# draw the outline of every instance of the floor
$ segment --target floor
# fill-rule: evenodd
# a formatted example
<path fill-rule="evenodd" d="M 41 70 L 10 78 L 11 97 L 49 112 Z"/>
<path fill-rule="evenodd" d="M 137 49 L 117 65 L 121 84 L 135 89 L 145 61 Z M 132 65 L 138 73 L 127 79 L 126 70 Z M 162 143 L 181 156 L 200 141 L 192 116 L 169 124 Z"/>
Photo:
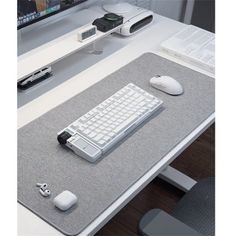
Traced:
<path fill-rule="evenodd" d="M 133 236 L 137 235 L 137 226 L 140 219 L 147 211 L 153 208 L 160 208 L 169 213 L 173 209 L 175 205 L 184 194 L 183 192 L 170 185 L 158 178 L 156 178 L 145 188 L 128 204 L 99 231 L 95 236 L 117 236 L 115 235 Z M 215 176 L 215 125 L 212 125 L 170 165 L 171 166 L 186 174 L 197 181 L 206 177 Z"/>

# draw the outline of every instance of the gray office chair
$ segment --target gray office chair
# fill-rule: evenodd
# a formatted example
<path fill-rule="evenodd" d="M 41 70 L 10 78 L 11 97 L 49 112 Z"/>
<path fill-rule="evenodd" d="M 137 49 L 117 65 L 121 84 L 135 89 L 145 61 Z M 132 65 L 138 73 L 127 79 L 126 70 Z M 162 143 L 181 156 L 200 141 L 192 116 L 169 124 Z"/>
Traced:
<path fill-rule="evenodd" d="M 139 231 L 140 235 L 149 236 L 174 236 L 179 235 L 183 236 L 202 235 L 207 235 L 211 236 L 215 235 L 215 177 L 210 177 L 200 181 L 192 187 L 192 189 L 184 195 L 170 215 L 159 209 L 153 209 L 147 212 L 142 218 L 139 223 Z"/>

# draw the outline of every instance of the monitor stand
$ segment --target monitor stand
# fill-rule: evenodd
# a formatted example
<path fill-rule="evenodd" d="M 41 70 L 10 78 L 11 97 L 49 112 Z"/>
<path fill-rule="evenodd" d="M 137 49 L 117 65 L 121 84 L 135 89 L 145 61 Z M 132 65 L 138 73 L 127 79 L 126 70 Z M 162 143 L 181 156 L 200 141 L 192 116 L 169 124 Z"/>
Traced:
<path fill-rule="evenodd" d="M 108 4 L 104 4 L 103 7 L 103 9 L 108 12 L 111 12 L 117 14 L 122 14 L 132 11 L 132 9 L 135 7 L 133 6 L 128 3 L 123 2 L 121 3 L 117 2 L 119 3 Z"/>
<path fill-rule="evenodd" d="M 94 42 L 88 46 L 87 46 L 86 50 L 88 54 L 90 54 L 99 55 L 103 53 L 103 49 L 100 45 L 100 48 L 99 45 L 96 41 Z"/>

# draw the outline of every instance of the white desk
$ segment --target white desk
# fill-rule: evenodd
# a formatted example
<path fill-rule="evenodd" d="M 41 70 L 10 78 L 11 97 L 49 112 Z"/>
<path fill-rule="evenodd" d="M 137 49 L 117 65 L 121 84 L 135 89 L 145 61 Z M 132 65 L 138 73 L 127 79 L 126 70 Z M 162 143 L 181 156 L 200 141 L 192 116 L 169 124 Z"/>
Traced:
<path fill-rule="evenodd" d="M 60 104 L 86 89 L 104 78 L 108 75 L 122 67 L 142 54 L 146 52 L 152 52 L 172 60 L 176 62 L 213 77 L 215 76 L 196 67 L 165 55 L 160 51 L 160 43 L 184 27 L 184 24 L 174 21 L 164 17 L 158 16 L 158 20 L 156 24 L 141 32 L 134 37 L 123 39 L 115 38 L 114 41 L 121 40 L 126 44 L 123 48 L 65 82 L 59 86 L 46 93 L 22 107 L 18 109 L 18 129 Z M 105 211 L 90 224 L 84 230 L 81 235 L 93 234 L 97 231 L 140 191 L 167 166 L 207 128 L 214 122 L 214 113 L 200 125 L 159 162 L 121 196 Z M 51 226 L 42 220 L 34 214 L 18 203 L 18 235 L 48 235 L 56 236 L 63 235 Z"/>

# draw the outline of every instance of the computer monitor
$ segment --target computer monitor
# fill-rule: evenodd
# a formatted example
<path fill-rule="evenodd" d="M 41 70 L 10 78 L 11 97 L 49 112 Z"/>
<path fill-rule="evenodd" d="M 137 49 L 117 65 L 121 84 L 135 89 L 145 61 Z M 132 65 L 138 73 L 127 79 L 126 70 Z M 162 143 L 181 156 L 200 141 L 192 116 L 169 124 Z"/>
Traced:
<path fill-rule="evenodd" d="M 39 21 L 48 17 L 75 6 L 87 0 L 17 0 L 17 29 L 20 29 L 24 27 Z"/>

